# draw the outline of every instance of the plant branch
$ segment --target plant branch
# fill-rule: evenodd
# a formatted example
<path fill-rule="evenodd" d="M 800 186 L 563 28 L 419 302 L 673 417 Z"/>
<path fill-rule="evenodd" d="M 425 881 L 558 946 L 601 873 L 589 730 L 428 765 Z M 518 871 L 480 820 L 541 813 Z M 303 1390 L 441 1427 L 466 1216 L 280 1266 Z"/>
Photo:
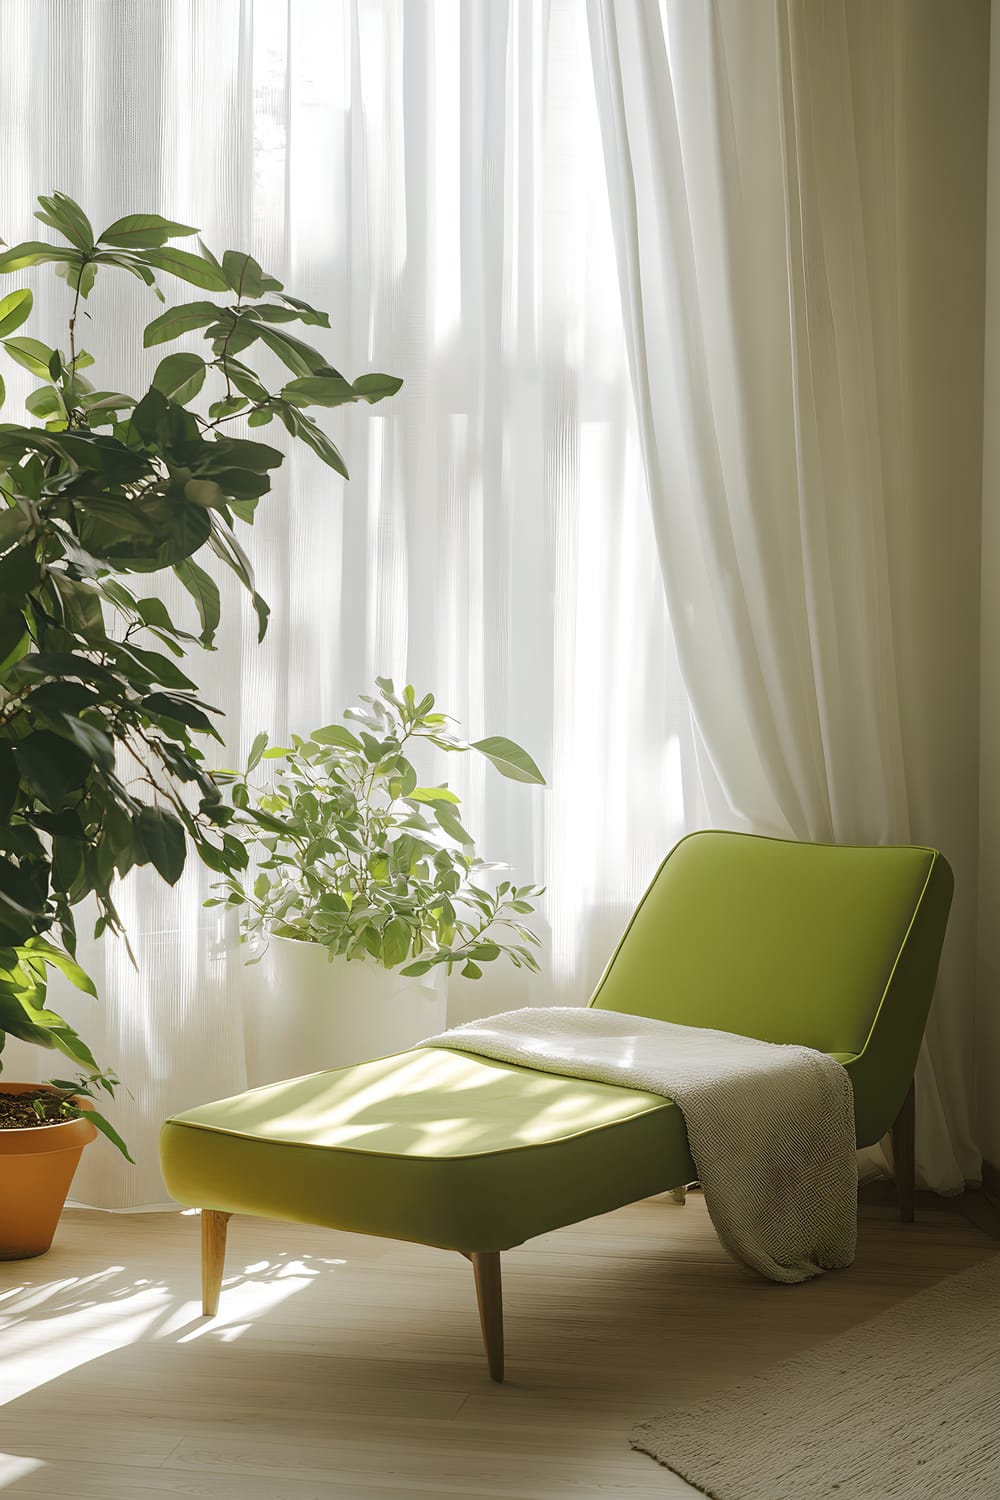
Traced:
<path fill-rule="evenodd" d="M 85 258 L 80 267 L 76 280 L 75 294 L 68 327 L 69 335 L 71 372 L 75 374 L 76 360 L 75 329 L 81 297 L 82 281 L 90 258 Z"/>

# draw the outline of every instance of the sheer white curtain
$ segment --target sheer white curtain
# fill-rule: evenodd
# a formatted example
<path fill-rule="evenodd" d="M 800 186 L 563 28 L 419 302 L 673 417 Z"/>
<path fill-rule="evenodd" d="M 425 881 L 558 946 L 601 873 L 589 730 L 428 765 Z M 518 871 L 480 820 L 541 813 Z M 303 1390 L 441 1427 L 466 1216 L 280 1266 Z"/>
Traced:
<path fill-rule="evenodd" d="M 406 379 L 393 403 L 346 417 L 336 430 L 353 475 L 346 487 L 307 452 L 290 457 L 247 542 L 274 615 L 260 650 L 246 603 L 229 589 L 220 650 L 192 662 L 205 696 L 225 709 L 230 764 L 262 726 L 278 737 L 334 719 L 379 672 L 431 689 L 472 734 L 505 733 L 527 746 L 548 775 L 550 789 L 533 791 L 448 762 L 483 852 L 550 888 L 542 910 L 545 973 L 535 981 L 498 968 L 480 983 L 452 982 L 451 1019 L 517 1004 L 584 1001 L 643 884 L 692 816 L 688 712 L 668 630 L 629 385 L 584 8 L 572 0 L 353 0 L 76 0 L 6 0 L 3 17 L 8 56 L 21 59 L 0 100 L 7 167 L 0 188 L 0 232 L 8 242 L 32 234 L 32 198 L 55 187 L 77 196 L 97 221 L 148 208 L 202 226 L 209 245 L 248 247 L 294 291 L 331 311 L 330 357 L 344 370 L 386 369 Z M 201 906 L 210 878 L 193 864 L 173 892 L 140 876 L 120 893 L 141 968 L 135 975 L 117 944 L 87 953 L 103 989 L 103 1003 L 73 1009 L 90 1039 L 130 1088 L 116 1116 L 140 1160 L 129 1169 L 100 1144 L 89 1151 L 74 1194 L 108 1208 L 161 1203 L 155 1135 L 166 1112 L 242 1087 L 241 968 L 231 938 Z M 95 291 L 86 344 L 128 384 L 152 368 L 132 353 L 157 306 L 120 284 Z M 65 315 L 62 283 L 30 274 L 52 339 Z M 16 420 L 17 387 L 4 416 Z"/>
<path fill-rule="evenodd" d="M 807 840 L 938 843 L 956 866 L 958 891 L 942 982 L 918 1071 L 918 1164 L 927 1185 L 952 1192 L 980 1174 L 970 1115 L 974 1096 L 971 1008 L 975 915 L 979 492 L 974 460 L 981 389 L 981 301 L 976 326 L 975 275 L 983 270 L 975 175 L 985 121 L 983 8 L 850 3 L 843 0 L 589 1 L 592 41 L 631 364 L 658 539 L 679 655 L 699 729 L 713 821 Z"/>

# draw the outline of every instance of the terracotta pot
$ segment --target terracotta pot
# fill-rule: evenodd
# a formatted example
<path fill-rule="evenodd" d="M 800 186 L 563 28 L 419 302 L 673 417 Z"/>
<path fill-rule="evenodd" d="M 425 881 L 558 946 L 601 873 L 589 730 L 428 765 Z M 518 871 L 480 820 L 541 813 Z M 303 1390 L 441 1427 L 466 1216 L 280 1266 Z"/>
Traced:
<path fill-rule="evenodd" d="M 0 1130 L 0 1260 L 27 1259 L 47 1252 L 84 1147 L 98 1134 L 95 1126 L 86 1119 L 73 1119 L 54 1125 Z M 36 1091 L 42 1085 L 10 1083 L 0 1079 L 0 1093 L 15 1094 Z M 87 1108 L 87 1100 L 80 1100 L 81 1107 Z"/>

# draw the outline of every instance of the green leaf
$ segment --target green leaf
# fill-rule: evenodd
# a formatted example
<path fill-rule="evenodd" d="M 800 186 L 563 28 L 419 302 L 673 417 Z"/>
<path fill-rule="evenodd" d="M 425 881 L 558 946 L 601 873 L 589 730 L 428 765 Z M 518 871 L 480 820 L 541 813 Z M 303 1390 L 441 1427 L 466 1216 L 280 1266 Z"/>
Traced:
<path fill-rule="evenodd" d="M 267 444 L 251 440 L 219 435 L 215 441 L 215 449 L 227 470 L 232 465 L 249 469 L 261 473 L 280 467 L 284 460 L 284 455 L 279 449 Z"/>
<path fill-rule="evenodd" d="M 269 291 L 282 291 L 282 283 L 262 270 L 258 262 L 248 253 L 229 250 L 222 255 L 222 267 L 228 286 L 241 298 L 257 299 Z"/>
<path fill-rule="evenodd" d="M 373 404 L 397 393 L 403 384 L 403 379 L 380 373 L 371 373 L 354 380 L 352 388 L 356 398 L 361 398 Z"/>
<path fill-rule="evenodd" d="M 103 644 L 105 637 L 104 622 L 99 593 L 91 584 L 78 581 L 67 576 L 52 572 L 50 577 L 59 594 L 66 625 L 86 640 Z"/>
<path fill-rule="evenodd" d="M 433 808 L 434 814 L 439 825 L 446 834 L 457 842 L 464 845 L 472 845 L 473 841 L 471 836 L 464 827 L 448 803 L 434 803 Z"/>
<path fill-rule="evenodd" d="M 24 269 L 37 264 L 62 262 L 80 265 L 82 261 L 79 251 L 67 249 L 44 242 L 26 241 L 0 252 L 0 274 Z"/>
<path fill-rule="evenodd" d="M 85 258 L 80 253 L 73 264 L 58 264 L 55 269 L 55 274 L 66 281 L 74 292 L 79 288 L 80 294 L 84 299 L 88 298 L 96 279 L 97 269 L 94 258 Z"/>
<path fill-rule="evenodd" d="M 45 483 L 46 475 L 45 467 L 40 455 L 36 450 L 26 462 L 19 465 L 17 474 L 18 484 L 21 495 L 36 502 L 40 501 Z"/>
<path fill-rule="evenodd" d="M 184 486 L 185 498 L 198 505 L 210 508 L 221 508 L 226 502 L 225 493 L 220 485 L 212 480 L 199 479 L 187 481 Z"/>
<path fill-rule="evenodd" d="M 38 200 L 43 207 L 35 212 L 35 217 L 61 233 L 81 250 L 88 251 L 94 248 L 94 232 L 87 216 L 77 203 L 66 194 L 56 192 L 51 196 L 40 196 Z"/>
<path fill-rule="evenodd" d="M 247 763 L 247 773 L 253 770 L 260 761 L 268 744 L 268 735 L 262 731 L 256 735 L 252 744 Z"/>
<path fill-rule="evenodd" d="M 103 1133 L 130 1163 L 135 1164 L 135 1159 L 130 1153 L 124 1141 L 118 1132 L 100 1112 L 91 1108 L 78 1111 L 79 1115 L 90 1121 L 97 1129 Z"/>
<path fill-rule="evenodd" d="M 286 423 L 293 435 L 301 439 L 330 467 L 346 479 L 350 477 L 345 462 L 338 448 L 305 412 L 288 407 L 286 411 L 290 421 Z"/>
<path fill-rule="evenodd" d="M 286 836 L 289 832 L 288 825 L 257 807 L 254 812 L 254 819 L 264 829 Z"/>
<path fill-rule="evenodd" d="M 251 594 L 251 599 L 258 621 L 258 645 L 264 637 L 270 612 L 268 604 L 256 590 L 253 572 L 249 559 L 233 533 L 219 522 L 218 517 L 214 517 L 209 543 L 216 554 L 237 576 Z"/>
<path fill-rule="evenodd" d="M 220 738 L 211 721 L 199 705 L 175 693 L 155 692 L 143 699 L 140 706 L 143 713 L 155 718 L 167 718 L 201 732 L 212 734 L 216 738 Z"/>
<path fill-rule="evenodd" d="M 461 976 L 470 979 L 478 979 L 482 977 L 482 970 L 471 959 L 466 962 L 461 970 Z"/>
<path fill-rule="evenodd" d="M 314 375 L 334 377 L 338 375 L 326 362 L 324 357 L 309 345 L 287 333 L 260 323 L 253 328 L 256 335 L 296 376 L 304 377 Z"/>
<path fill-rule="evenodd" d="M 216 304 L 202 301 L 175 306 L 153 320 L 145 329 L 143 341 L 145 347 L 149 347 L 178 338 L 183 334 L 196 328 L 205 327 L 217 317 L 219 310 Z"/>
<path fill-rule="evenodd" d="M 107 650 L 113 653 L 115 662 L 125 674 L 138 665 L 142 679 L 176 689 L 193 692 L 196 686 L 171 659 L 156 651 L 142 648 L 133 643 L 126 646 L 123 642 L 108 643 Z"/>
<path fill-rule="evenodd" d="M 497 736 L 492 736 L 474 743 L 469 747 L 480 752 L 508 779 L 532 784 L 545 785 L 545 779 L 536 764 L 526 752 L 509 739 Z"/>
<path fill-rule="evenodd" d="M 270 490 L 270 480 L 265 476 L 242 467 L 213 470 L 215 479 L 225 495 L 235 501 L 254 502 Z"/>
<path fill-rule="evenodd" d="M 173 571 L 195 602 L 197 608 L 202 629 L 200 639 L 205 648 L 213 649 L 214 637 L 220 621 L 221 613 L 220 595 L 217 585 L 208 573 L 190 557 L 175 565 Z"/>
<path fill-rule="evenodd" d="M 221 369 L 224 361 L 236 355 L 254 343 L 260 337 L 260 326 L 231 309 L 219 309 L 220 318 L 206 330 L 205 337 L 210 340 L 218 363 Z"/>
<path fill-rule="evenodd" d="M 31 918 L 38 918 L 43 914 L 45 896 L 44 889 L 34 877 L 31 866 L 18 866 L 6 854 L 0 858 L 0 901 L 8 912 Z M 34 926 L 30 924 L 22 940 L 30 936 Z M 34 851 L 28 850 L 29 855 Z"/>
<path fill-rule="evenodd" d="M 41 800 L 54 812 L 63 807 L 88 776 L 92 768 L 91 757 L 76 745 L 48 730 L 36 730 L 15 745 L 14 751 L 21 777 Z"/>
<path fill-rule="evenodd" d="M 21 994 L 12 993 L 0 987 L 0 1035 L 6 1033 L 28 1043 L 50 1049 L 57 1046 L 51 1028 L 62 1020 L 52 1011 L 28 1010 L 26 999 L 22 1001 Z"/>
<path fill-rule="evenodd" d="M 254 402 L 263 402 L 269 398 L 269 394 L 255 372 L 237 360 L 227 357 L 220 365 L 231 381 L 243 395 L 249 396 Z"/>
<path fill-rule="evenodd" d="M 33 938 L 16 951 L 41 957 L 58 970 L 72 984 L 78 989 L 97 998 L 97 991 L 93 981 L 79 965 L 61 949 L 40 938 Z"/>
<path fill-rule="evenodd" d="M 162 600 L 153 596 L 134 599 L 133 606 L 146 626 L 153 627 L 158 627 L 173 633 L 175 629 L 171 616 Z"/>
<path fill-rule="evenodd" d="M 25 504 L 7 508 L 0 507 L 0 552 L 18 540 L 34 525 L 30 511 Z M 33 572 L 33 579 L 38 575 Z"/>
<path fill-rule="evenodd" d="M 158 872 L 169 885 L 174 885 L 183 871 L 186 853 L 186 840 L 183 826 L 175 816 L 159 808 L 148 806 L 141 809 L 134 820 L 133 826 L 141 842 L 145 856 L 141 863 L 152 863 Z"/>
<path fill-rule="evenodd" d="M 295 321 L 303 321 L 300 314 L 291 307 L 268 304 L 258 304 L 244 309 L 242 315 L 251 319 L 264 322 L 282 324 Z"/>
<path fill-rule="evenodd" d="M 99 243 L 135 248 L 148 248 L 162 245 L 172 238 L 186 237 L 198 233 L 197 228 L 166 219 L 156 214 L 131 214 L 117 220 L 100 234 Z"/>
<path fill-rule="evenodd" d="M 99 251 L 94 256 L 92 264 L 111 265 L 125 269 L 153 289 L 161 302 L 166 300 L 156 285 L 155 277 L 151 269 L 133 255 L 125 252 Z"/>
<path fill-rule="evenodd" d="M 153 377 L 152 386 L 168 398 L 184 405 L 198 394 L 204 383 L 206 371 L 205 361 L 197 353 L 179 352 L 167 356 L 159 363 Z"/>
<path fill-rule="evenodd" d="M 105 667 L 83 655 L 65 651 L 49 651 L 30 655 L 17 664 L 15 675 L 18 682 L 30 681 L 44 682 L 56 677 L 67 677 L 93 683 L 100 688 L 113 692 L 120 686 L 120 680 Z"/>
<path fill-rule="evenodd" d="M 33 592 L 41 579 L 41 566 L 34 552 L 33 546 L 25 544 L 15 547 L 0 559 L 0 597 L 8 610 Z M 8 525 L 8 516 L 27 516 L 29 527 L 35 524 L 28 507 L 19 505 L 14 511 L 0 511 L 0 535 L 5 545 L 19 538 L 26 529 L 17 521 Z"/>
<path fill-rule="evenodd" d="M 415 768 L 401 756 L 397 762 L 397 770 L 400 774 L 399 795 L 405 798 L 409 796 L 416 787 L 417 779 Z"/>
<path fill-rule="evenodd" d="M 358 398 L 350 382 L 342 377 L 337 378 L 311 375 L 290 381 L 282 388 L 281 397 L 294 406 L 321 405 L 327 407 L 334 407 L 355 402 Z"/>
<path fill-rule="evenodd" d="M 51 1027 L 48 1033 L 52 1040 L 52 1044 L 68 1058 L 96 1072 L 97 1064 L 89 1049 L 71 1026 L 64 1025 Z"/>
<path fill-rule="evenodd" d="M 258 623 L 257 643 L 260 644 L 266 633 L 270 612 L 270 607 L 264 598 L 254 589 L 251 593 L 251 601 Z"/>
<path fill-rule="evenodd" d="M 393 968 L 400 964 L 408 957 L 411 944 L 411 932 L 408 924 L 400 918 L 394 916 L 386 923 L 382 933 L 382 948 L 381 961 L 386 968 Z"/>
<path fill-rule="evenodd" d="M 176 460 L 177 455 L 193 457 L 200 442 L 200 430 L 196 418 L 177 403 L 172 402 L 160 391 L 151 387 L 136 407 L 131 418 L 131 427 L 167 461 Z"/>
<path fill-rule="evenodd" d="M 0 616 L 0 677 L 26 653 L 30 647 L 30 637 L 27 632 L 23 611 L 15 609 Z"/>
<path fill-rule="evenodd" d="M 111 480 L 115 486 L 150 478 L 150 466 L 146 460 L 129 451 L 127 447 L 112 437 L 97 434 L 82 428 L 74 431 L 48 435 L 43 447 L 68 457 L 77 468 L 90 474 L 99 474 L 103 487 Z M 159 393 L 152 393 L 158 402 L 164 403 Z M 187 417 L 178 407 L 180 415 Z M 113 486 L 109 493 L 115 494 Z"/>
<path fill-rule="evenodd" d="M 144 513 L 124 499 L 110 499 L 88 498 L 79 518 L 79 535 L 92 555 L 108 559 L 125 560 L 134 552 L 143 555 L 155 550 L 154 528 Z"/>
<path fill-rule="evenodd" d="M 113 422 L 115 412 L 129 409 L 137 405 L 136 398 L 126 394 L 108 391 L 97 391 L 90 393 L 85 393 L 81 396 L 79 404 L 89 414 L 107 414 L 107 422 Z M 95 425 L 106 425 L 99 422 Z"/>
<path fill-rule="evenodd" d="M 49 380 L 49 363 L 55 351 L 37 339 L 24 336 L 20 338 L 3 340 L 4 347 L 14 361 L 41 379 Z"/>
<path fill-rule="evenodd" d="M 25 407 L 34 415 L 43 420 L 51 419 L 56 416 L 66 417 L 66 409 L 61 392 L 51 385 L 45 385 L 31 392 L 25 400 Z"/>
<path fill-rule="evenodd" d="M 0 820 L 7 823 L 12 809 L 17 801 L 19 792 L 19 773 L 14 756 L 9 744 L 0 740 Z"/>
<path fill-rule="evenodd" d="M 227 291 L 227 282 L 225 276 L 202 257 L 172 246 L 164 248 L 148 248 L 142 254 L 142 260 L 159 270 L 164 271 L 198 287 L 214 291 Z"/>
<path fill-rule="evenodd" d="M 214 420 L 223 419 L 236 414 L 245 409 L 250 404 L 248 396 L 243 395 L 225 398 L 213 403 L 209 407 L 209 417 Z"/>
<path fill-rule="evenodd" d="M 424 803 L 441 803 L 460 804 L 460 797 L 444 787 L 418 788 L 413 789 L 408 795 L 408 800 Z"/>
<path fill-rule="evenodd" d="M 360 752 L 362 748 L 360 741 L 345 727 L 339 724 L 333 724 L 313 731 L 310 735 L 311 740 L 324 745 L 331 745 Z"/>
<path fill-rule="evenodd" d="M 305 323 L 330 328 L 329 315 L 325 312 L 316 309 L 301 299 L 285 293 L 278 299 L 289 308 L 294 309 L 299 320 Z"/>
<path fill-rule="evenodd" d="M 59 721 L 63 714 L 78 715 L 86 708 L 98 705 L 102 699 L 94 689 L 77 682 L 61 678 L 57 678 L 37 685 L 31 692 L 27 707 L 35 717 L 40 712 Z"/>
<path fill-rule="evenodd" d="M 76 745 L 86 753 L 94 763 L 106 771 L 113 770 L 115 762 L 115 752 L 114 743 L 106 732 L 98 726 L 84 719 L 64 714 L 62 721 L 70 737 Z"/>
<path fill-rule="evenodd" d="M 19 289 L 0 299 L 0 337 L 8 336 L 27 319 L 31 312 L 33 303 L 32 292 L 28 289 Z"/>
<path fill-rule="evenodd" d="M 217 270 L 221 274 L 223 274 L 221 264 L 209 247 L 205 243 L 199 236 L 198 243 L 199 250 L 203 258 Z"/>

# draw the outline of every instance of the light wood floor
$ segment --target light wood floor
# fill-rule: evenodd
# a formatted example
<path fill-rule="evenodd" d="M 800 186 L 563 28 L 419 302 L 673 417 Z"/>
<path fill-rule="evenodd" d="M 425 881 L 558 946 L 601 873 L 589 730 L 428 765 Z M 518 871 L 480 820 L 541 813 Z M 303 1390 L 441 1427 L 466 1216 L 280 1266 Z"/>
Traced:
<path fill-rule="evenodd" d="M 19 1500 L 152 1500 L 180 1496 L 235 1500 L 424 1500 L 488 1496 L 503 1500 L 585 1500 L 589 1497 L 675 1497 L 694 1493 L 667 1471 L 627 1447 L 633 1421 L 719 1387 L 807 1347 L 996 1252 L 998 1245 L 952 1211 L 922 1208 L 913 1227 L 897 1223 L 889 1207 L 866 1207 L 856 1266 L 798 1287 L 780 1287 L 744 1274 L 720 1249 L 698 1195 L 682 1207 L 657 1198 L 542 1238 L 505 1256 L 507 1384 L 490 1384 L 481 1347 L 471 1271 L 458 1255 L 309 1228 L 235 1219 L 230 1226 L 228 1272 L 217 1319 L 200 1318 L 197 1217 L 67 1212 L 52 1252 L 38 1260 L 0 1265 L 0 1489 Z"/>

